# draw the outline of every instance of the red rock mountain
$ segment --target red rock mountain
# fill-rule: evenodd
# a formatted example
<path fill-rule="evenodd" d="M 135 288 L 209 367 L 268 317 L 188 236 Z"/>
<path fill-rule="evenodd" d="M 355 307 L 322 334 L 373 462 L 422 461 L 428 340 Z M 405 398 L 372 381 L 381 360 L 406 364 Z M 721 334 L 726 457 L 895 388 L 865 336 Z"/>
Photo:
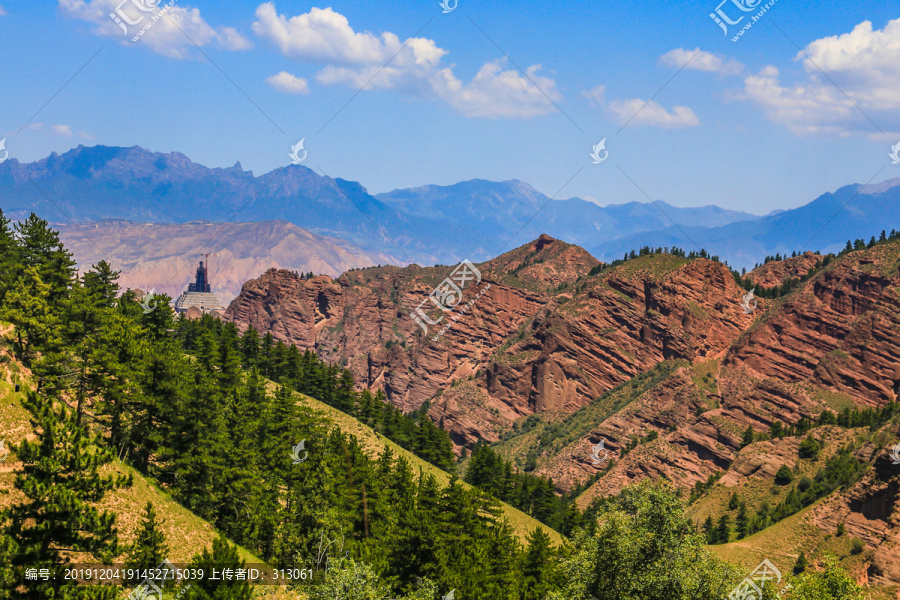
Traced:
<path fill-rule="evenodd" d="M 720 486 L 750 495 L 771 488 L 775 472 L 784 464 L 804 473 L 796 454 L 801 438 L 765 439 L 742 448 L 742 436 L 748 427 L 762 435 L 777 421 L 788 425 L 817 417 L 825 407 L 838 412 L 846 407 L 879 407 L 896 398 L 900 387 L 900 242 L 891 242 L 835 258 L 809 254 L 764 265 L 748 276 L 766 289 L 792 278 L 810 276 L 791 293 L 776 299 L 761 299 L 750 315 L 739 305 L 745 292 L 725 265 L 705 259 L 651 253 L 616 265 L 601 265 L 580 248 L 545 236 L 479 266 L 482 280 L 465 288 L 461 305 L 472 304 L 442 336 L 425 335 L 409 314 L 455 267 L 387 267 L 350 271 L 335 280 L 323 276 L 304 281 L 288 272 L 271 270 L 246 285 L 224 315 L 242 328 L 249 325 L 347 366 L 364 386 L 384 389 L 389 401 L 407 411 L 431 402 L 430 414 L 461 447 L 482 438 L 500 442 L 497 449 L 518 466 L 552 478 L 563 491 L 594 481 L 578 498 L 581 505 L 642 478 L 667 478 L 686 490 L 716 474 L 724 474 Z M 863 574 L 879 584 L 900 583 L 900 470 L 892 480 L 883 445 L 892 434 L 890 423 L 879 445 L 870 442 L 855 454 L 876 467 L 846 492 L 833 495 L 803 515 L 804 524 L 832 534 L 839 521 L 871 548 Z M 829 426 L 816 431 L 829 454 L 860 436 L 862 432 Z M 592 459 L 591 448 L 602 439 L 614 465 Z"/>
<path fill-rule="evenodd" d="M 391 403 L 407 411 L 431 401 L 431 416 L 449 430 L 457 446 L 471 444 L 480 438 L 495 440 L 518 418 L 540 411 L 573 412 L 609 389 L 666 359 L 702 360 L 723 355 L 736 337 L 753 321 L 738 305 L 743 294 L 725 265 L 704 259 L 691 260 L 666 254 L 645 256 L 605 270 L 582 249 L 542 235 L 538 240 L 478 266 L 483 281 L 464 290 L 464 301 L 478 300 L 438 341 L 423 334 L 409 313 L 454 269 L 450 267 L 385 267 L 347 272 L 337 280 L 322 276 L 305 281 L 288 272 L 272 270 L 245 284 L 239 297 L 229 306 L 224 317 L 242 327 L 252 326 L 303 348 L 312 348 L 328 360 L 346 365 L 364 386 L 383 389 Z"/>
<path fill-rule="evenodd" d="M 752 281 L 761 288 L 770 289 L 790 279 L 798 279 L 804 276 L 812 270 L 823 260 L 824 256 L 808 251 L 798 256 L 791 257 L 776 261 L 771 261 L 753 270 L 751 274 Z"/>

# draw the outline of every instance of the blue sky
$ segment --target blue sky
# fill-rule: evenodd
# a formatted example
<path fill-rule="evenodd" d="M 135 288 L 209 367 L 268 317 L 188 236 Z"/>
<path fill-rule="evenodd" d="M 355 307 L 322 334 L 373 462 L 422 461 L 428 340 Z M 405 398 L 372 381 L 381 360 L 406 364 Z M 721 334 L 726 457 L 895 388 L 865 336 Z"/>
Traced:
<path fill-rule="evenodd" d="M 459 0 L 456 10 L 444 14 L 437 1 L 223 2 L 178 0 L 136 43 L 130 40 L 155 12 L 138 12 L 134 4 L 156 5 L 159 0 L 129 0 L 120 8 L 135 24 L 125 36 L 110 16 L 122 0 L 0 0 L 0 37 L 3 49 L 0 129 L 11 157 L 27 162 L 83 144 L 138 145 L 159 152 L 178 151 L 207 166 L 226 167 L 237 162 L 259 174 L 289 163 L 290 146 L 305 137 L 306 165 L 332 176 L 359 181 L 373 193 L 427 184 L 450 184 L 471 178 L 524 180 L 545 194 L 592 199 L 602 204 L 661 199 L 678 206 L 718 205 L 758 214 L 798 206 L 842 185 L 900 177 L 900 165 L 892 165 L 888 154 L 900 135 L 900 9 L 883 2 L 803 3 L 779 0 L 735 42 L 731 38 L 767 4 L 761 0 L 726 0 L 720 10 L 732 20 L 745 17 L 725 35 L 710 17 L 718 1 L 572 2 L 563 3 Z M 590 148 L 605 137 L 609 159 L 592 165 Z"/>

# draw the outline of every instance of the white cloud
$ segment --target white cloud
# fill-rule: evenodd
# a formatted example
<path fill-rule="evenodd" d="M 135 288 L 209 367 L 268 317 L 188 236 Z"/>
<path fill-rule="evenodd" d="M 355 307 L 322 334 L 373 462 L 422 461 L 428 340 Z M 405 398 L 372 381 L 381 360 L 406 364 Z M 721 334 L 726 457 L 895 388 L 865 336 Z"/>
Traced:
<path fill-rule="evenodd" d="M 614 100 L 609 102 L 609 110 L 623 123 L 643 124 L 670 129 L 675 129 L 696 126 L 700 124 L 699 117 L 687 106 L 675 106 L 670 113 L 664 107 L 652 100 L 648 102 L 638 98 L 634 99 Z"/>
<path fill-rule="evenodd" d="M 221 27 L 218 32 L 218 43 L 220 47 L 227 50 L 238 51 L 251 49 L 254 46 L 250 40 L 239 33 L 236 28 L 230 27 Z"/>
<path fill-rule="evenodd" d="M 861 116 L 855 106 L 833 86 L 817 85 L 813 88 L 801 85 L 794 88 L 782 87 L 779 81 L 780 74 L 777 68 L 770 66 L 761 70 L 758 74 L 749 76 L 745 80 L 744 92 L 741 97 L 752 101 L 762 107 L 767 117 L 772 121 L 786 126 L 789 131 L 798 135 L 824 134 L 829 135 L 845 135 L 847 124 L 859 120 Z"/>
<path fill-rule="evenodd" d="M 43 128 L 43 123 L 41 122 L 37 122 L 35 123 L 29 124 L 26 128 L 26 129 L 36 131 L 41 131 Z"/>
<path fill-rule="evenodd" d="M 72 137 L 73 135 L 69 125 L 61 125 L 52 125 L 51 130 L 54 134 L 66 137 Z"/>
<path fill-rule="evenodd" d="M 741 63 L 733 59 L 729 59 L 722 55 L 716 55 L 699 49 L 689 50 L 680 48 L 669 51 L 660 58 L 660 64 L 673 68 L 711 72 L 723 75 L 736 75 L 741 73 L 744 67 Z"/>
<path fill-rule="evenodd" d="M 256 35 L 274 44 L 284 56 L 299 61 L 326 64 L 365 66 L 384 63 L 400 50 L 403 45 L 395 34 L 384 32 L 380 38 L 368 32 L 358 33 L 351 28 L 347 18 L 329 8 L 324 9 L 312 8 L 310 12 L 289 18 L 278 14 L 272 1 L 259 6 L 256 11 L 257 19 L 251 27 Z M 436 47 L 433 41 L 420 38 L 410 40 L 409 47 L 416 61 L 436 63 L 446 52 Z"/>
<path fill-rule="evenodd" d="M 345 17 L 329 8 L 323 9 L 313 8 L 307 13 L 289 18 L 278 14 L 272 1 L 258 6 L 252 29 L 256 35 L 275 46 L 284 56 L 295 61 L 323 65 L 315 79 L 323 85 L 344 85 L 359 89 L 393 89 L 419 98 L 444 101 L 461 114 L 471 117 L 526 119 L 554 111 L 553 103 L 562 100 L 553 79 L 538 74 L 541 65 L 530 66 L 524 74 L 514 69 L 505 69 L 503 59 L 484 64 L 470 83 L 461 82 L 453 73 L 453 67 L 440 64 L 448 51 L 438 47 L 434 41 L 426 38 L 411 38 L 403 42 L 394 33 L 384 32 L 379 36 L 369 32 L 355 32 Z"/>
<path fill-rule="evenodd" d="M 874 30 L 871 21 L 860 23 L 849 33 L 815 40 L 794 58 L 803 65 L 805 76 L 795 84 L 782 84 L 779 70 L 770 66 L 745 79 L 744 92 L 737 97 L 750 100 L 760 107 L 771 121 L 785 126 L 790 131 L 799 135 L 823 134 L 844 136 L 861 133 L 870 134 L 878 133 L 869 118 L 886 130 L 900 130 L 900 62 L 896 58 L 900 52 L 900 18 L 887 23 L 883 30 Z"/>
<path fill-rule="evenodd" d="M 2 6 L 0 6 L 0 16 L 5 16 L 9 14 L 4 10 Z"/>
<path fill-rule="evenodd" d="M 309 94 L 309 89 L 307 79 L 297 77 L 289 73 L 283 71 L 275 75 L 266 78 L 265 82 L 277 90 L 284 93 L 301 94 Z"/>
<path fill-rule="evenodd" d="M 606 86 L 600 85 L 582 93 L 582 96 L 588 99 L 593 106 L 601 106 L 605 104 L 605 94 Z"/>
<path fill-rule="evenodd" d="M 133 0 L 124 4 L 119 0 L 59 0 L 60 11 L 66 16 L 86 21 L 95 25 L 94 34 L 121 40 L 126 44 L 133 44 L 133 38 L 145 27 L 152 25 L 137 39 L 137 43 L 144 44 L 156 53 L 173 58 L 189 58 L 194 45 L 201 47 L 209 45 L 228 50 L 242 50 L 252 47 L 252 43 L 231 27 L 213 28 L 202 18 L 199 9 L 170 4 L 164 0 Z M 120 24 L 110 16 L 121 4 Z M 137 7 L 141 5 L 154 7 L 145 11 Z M 166 11 L 154 21 L 162 10 Z"/>
<path fill-rule="evenodd" d="M 548 113 L 552 110 L 552 101 L 557 102 L 562 99 L 553 80 L 536 74 L 541 65 L 530 66 L 526 71 L 527 77 L 523 77 L 517 70 L 502 70 L 503 59 L 483 65 L 471 83 L 465 84 L 455 79 L 446 68 L 446 87 L 441 89 L 443 98 L 459 112 L 467 117 L 510 118 L 526 119 Z"/>

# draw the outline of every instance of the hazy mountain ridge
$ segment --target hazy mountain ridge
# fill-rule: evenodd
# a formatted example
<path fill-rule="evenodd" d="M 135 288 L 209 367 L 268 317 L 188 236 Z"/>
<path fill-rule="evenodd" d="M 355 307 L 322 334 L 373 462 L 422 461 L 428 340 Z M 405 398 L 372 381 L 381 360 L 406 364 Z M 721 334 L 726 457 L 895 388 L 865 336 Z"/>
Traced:
<path fill-rule="evenodd" d="M 24 165 L 13 158 L 0 165 L 0 204 L 7 215 L 20 220 L 33 211 L 53 222 L 85 222 L 113 218 L 143 222 L 182 223 L 199 219 L 224 222 L 285 220 L 318 235 L 339 237 L 368 252 L 390 257 L 390 263 L 449 264 L 466 259 L 481 261 L 546 234 L 580 245 L 599 259 L 609 261 L 642 246 L 678 246 L 690 251 L 701 246 L 737 267 L 751 267 L 768 255 L 811 249 L 836 250 L 849 238 L 867 237 L 891 226 L 884 215 L 900 215 L 900 178 L 863 187 L 855 183 L 823 195 L 803 207 L 758 216 L 713 206 L 681 208 L 662 202 L 599 205 L 579 198 L 553 200 L 520 180 L 495 182 L 477 179 L 446 186 L 428 185 L 373 195 L 359 182 L 322 176 L 304 166 L 288 165 L 259 176 L 237 164 L 228 168 L 208 168 L 177 152 L 159 153 L 135 147 L 83 146 Z"/>
<path fill-rule="evenodd" d="M 518 246 L 544 233 L 590 249 L 599 241 L 611 240 L 625 235 L 665 228 L 671 224 L 670 217 L 674 222 L 712 227 L 739 221 L 755 220 L 756 216 L 715 206 L 680 208 L 658 201 L 653 204 L 635 202 L 603 206 L 578 198 L 553 200 L 520 180 L 497 182 L 476 179 L 447 186 L 430 185 L 378 194 L 377 199 L 409 216 L 442 222 L 460 235 L 472 239 L 471 247 L 480 248 L 481 240 L 495 240 L 495 247 L 484 248 L 485 254 L 473 253 L 475 259 L 484 260 L 491 258 L 505 247 Z"/>
<path fill-rule="evenodd" d="M 734 268 L 751 268 L 769 255 L 799 253 L 811 250 L 827 253 L 843 250 L 847 240 L 868 239 L 873 235 L 877 237 L 880 231 L 900 228 L 900 177 L 874 185 L 867 186 L 856 184 L 843 187 L 833 193 L 826 193 L 807 204 L 797 208 L 777 212 L 746 222 L 735 222 L 718 227 L 707 228 L 692 226 L 679 228 L 671 226 L 659 231 L 644 232 L 588 247 L 590 251 L 601 260 L 613 260 L 635 248 L 646 246 L 678 246 L 690 251 L 701 247 L 729 263 Z"/>

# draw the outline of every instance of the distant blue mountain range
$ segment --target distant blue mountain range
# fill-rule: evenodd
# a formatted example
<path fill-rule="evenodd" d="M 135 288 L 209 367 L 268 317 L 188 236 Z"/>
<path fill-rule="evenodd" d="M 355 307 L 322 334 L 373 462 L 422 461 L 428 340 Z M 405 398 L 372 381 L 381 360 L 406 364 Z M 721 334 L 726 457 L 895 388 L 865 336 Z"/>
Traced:
<path fill-rule="evenodd" d="M 448 186 L 429 185 L 371 196 L 360 183 L 320 176 L 306 167 L 291 165 L 257 176 L 237 164 L 229 168 L 208 168 L 179 153 L 162 154 L 135 147 L 80 146 L 61 155 L 55 153 L 31 164 L 10 159 L 0 165 L 0 206 L 7 216 L 18 219 L 33 211 L 54 223 L 120 218 L 134 221 L 178 223 L 198 220 L 251 222 L 284 219 L 314 233 L 342 238 L 362 248 L 390 255 L 398 262 L 451 264 L 466 258 L 483 261 L 545 233 L 583 247 L 602 260 L 612 260 L 642 246 L 678 246 L 686 250 L 702 247 L 738 268 L 751 266 L 768 255 L 809 249 L 840 250 L 848 238 L 867 237 L 900 226 L 900 178 L 872 186 L 849 185 L 795 209 L 758 216 L 716 207 L 678 208 L 661 201 L 600 206 L 578 198 L 552 200 L 521 181 L 494 182 L 476 179 Z"/>

